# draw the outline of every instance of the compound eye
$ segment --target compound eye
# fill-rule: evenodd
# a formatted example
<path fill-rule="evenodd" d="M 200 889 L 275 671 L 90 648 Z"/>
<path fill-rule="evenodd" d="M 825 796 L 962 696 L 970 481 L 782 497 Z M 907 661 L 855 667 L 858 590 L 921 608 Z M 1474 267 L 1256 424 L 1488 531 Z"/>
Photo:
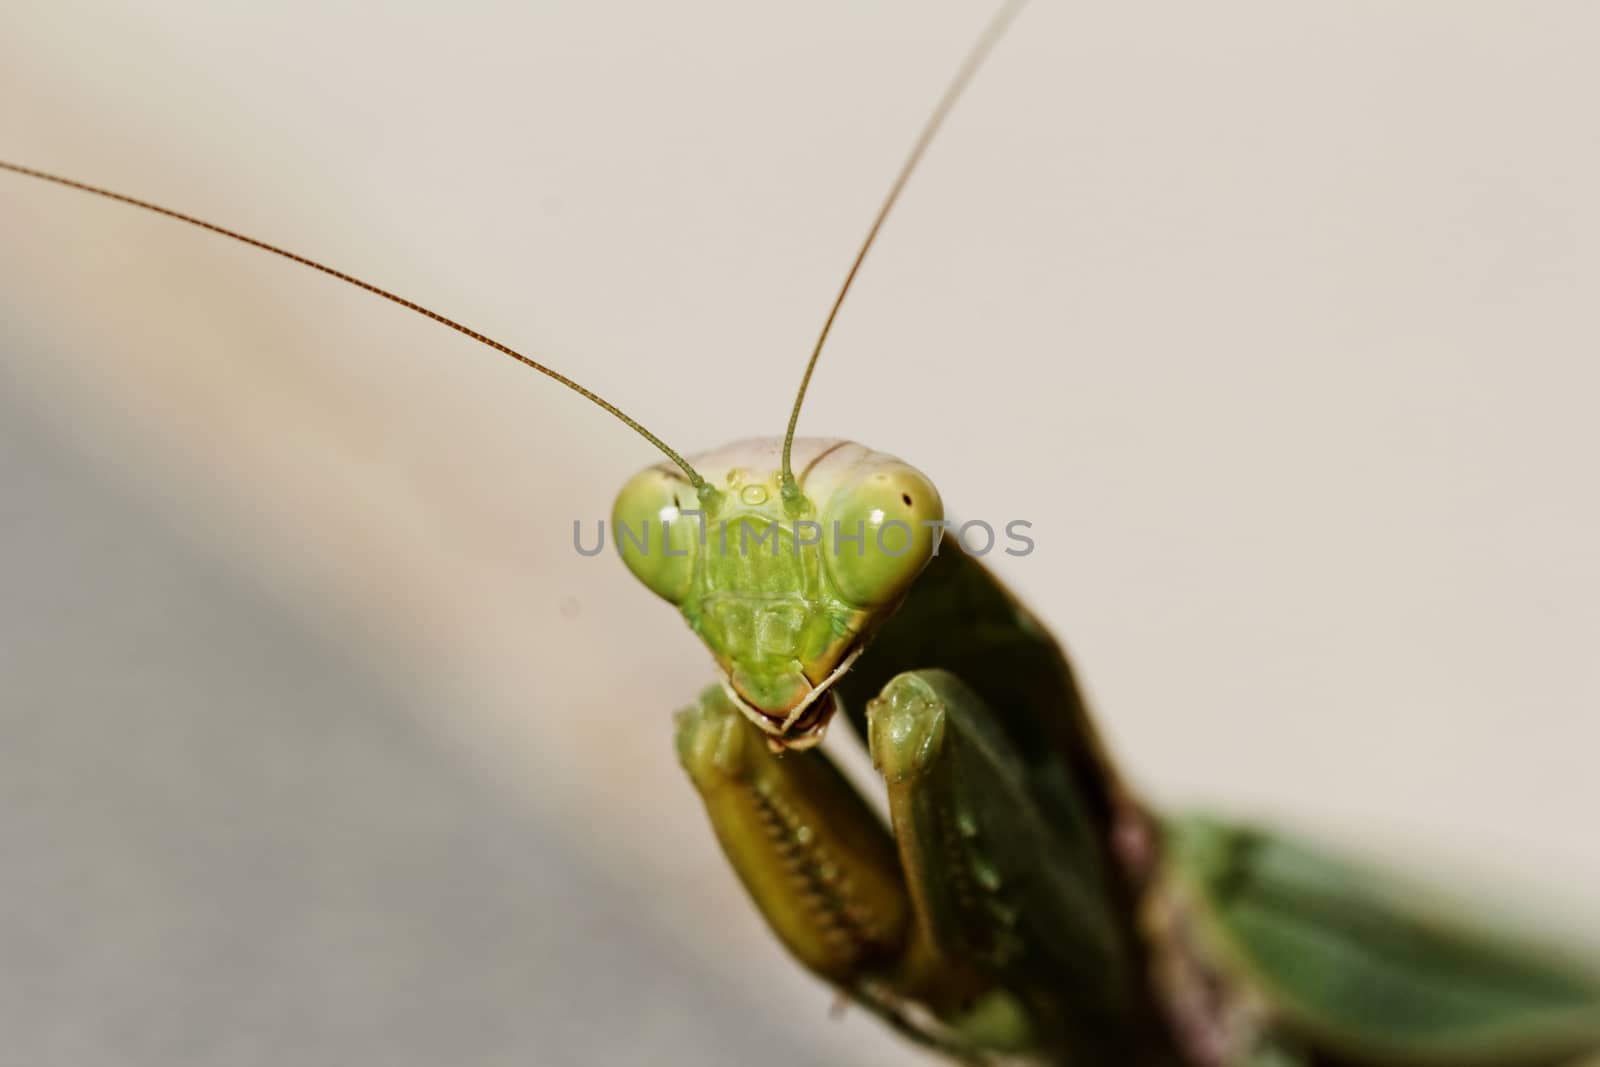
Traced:
<path fill-rule="evenodd" d="M 897 461 L 873 467 L 837 490 L 828 503 L 823 524 L 824 556 L 836 589 L 846 601 L 863 608 L 890 604 L 901 598 L 930 559 L 944 515 L 941 498 L 929 478 L 910 466 Z"/>
<path fill-rule="evenodd" d="M 694 558 L 700 542 L 700 517 L 681 513 L 698 507 L 696 492 L 681 476 L 654 466 L 634 476 L 623 486 L 614 504 L 612 516 L 613 540 L 627 568 L 654 593 L 679 606 L 689 594 L 693 573 Z"/>

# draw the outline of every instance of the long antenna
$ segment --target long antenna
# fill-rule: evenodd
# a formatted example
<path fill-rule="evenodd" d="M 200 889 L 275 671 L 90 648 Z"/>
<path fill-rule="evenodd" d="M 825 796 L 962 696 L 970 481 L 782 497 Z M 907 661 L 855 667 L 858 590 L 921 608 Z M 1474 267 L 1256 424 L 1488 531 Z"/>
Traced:
<path fill-rule="evenodd" d="M 378 286 L 298 254 L 230 229 L 147 201 L 89 184 L 6 161 L 0 159 L 0 169 L 140 208 L 243 243 L 330 276 L 414 312 L 507 356 L 560 383 L 609 413 L 651 443 L 680 468 L 697 491 L 709 489 L 708 484 L 683 457 L 652 432 L 610 402 L 548 366 L 454 320 Z"/>
<path fill-rule="evenodd" d="M 1025 4 L 1027 0 L 1008 0 L 993 17 L 958 69 L 919 135 L 880 208 L 846 275 L 842 285 L 828 313 L 805 368 L 787 427 L 782 453 L 782 494 L 786 502 L 792 504 L 798 500 L 799 490 L 791 467 L 791 451 L 800 412 L 817 362 L 834 322 L 863 262 L 891 210 L 931 142 L 982 64 Z"/>

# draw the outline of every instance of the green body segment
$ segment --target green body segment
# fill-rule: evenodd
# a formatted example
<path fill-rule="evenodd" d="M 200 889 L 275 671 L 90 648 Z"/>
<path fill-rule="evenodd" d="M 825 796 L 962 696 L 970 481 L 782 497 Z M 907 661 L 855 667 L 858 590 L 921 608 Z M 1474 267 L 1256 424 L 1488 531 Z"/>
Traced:
<path fill-rule="evenodd" d="M 668 567 L 622 552 L 633 570 L 682 610 L 726 674 L 678 719 L 678 749 L 727 857 L 777 936 L 800 962 L 910 1037 L 964 1062 L 1057 1064 L 1094 1067 L 1600 1067 L 1600 980 L 1515 941 L 1443 924 L 1413 896 L 1381 889 L 1381 881 L 1283 840 L 1198 819 L 1162 823 L 1140 806 L 1112 767 L 1058 644 L 1011 593 L 951 539 L 911 561 L 865 555 L 840 568 L 825 541 L 814 556 L 723 565 L 705 541 Z M 807 514 L 872 517 L 891 495 L 927 482 L 904 464 L 838 443 L 806 442 L 798 451 Z M 868 745 L 888 796 L 889 825 L 820 752 L 802 752 L 841 709 Z M 656 468 L 625 489 L 617 516 L 662 510 L 664 495 L 684 488 Z M 777 485 L 775 469 L 707 461 L 731 499 L 742 484 Z M 796 721 L 781 679 L 798 671 L 813 712 Z M 819 618 L 829 619 L 830 640 L 789 640 Z M 774 609 L 803 616 L 793 627 L 772 621 Z"/>

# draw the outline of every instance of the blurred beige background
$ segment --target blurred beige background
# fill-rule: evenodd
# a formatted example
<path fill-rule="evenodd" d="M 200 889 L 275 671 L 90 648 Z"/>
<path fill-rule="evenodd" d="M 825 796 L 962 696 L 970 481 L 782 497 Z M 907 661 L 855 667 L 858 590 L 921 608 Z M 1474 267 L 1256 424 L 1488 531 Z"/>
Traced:
<path fill-rule="evenodd" d="M 669 712 L 710 677 L 695 639 L 610 559 L 575 556 L 570 523 L 606 515 L 614 488 L 653 454 L 580 400 L 489 352 L 323 278 L 141 213 L 0 175 L 0 404 L 4 782 L 0 1028 L 25 1063 L 916 1063 L 779 957 L 723 868 L 670 752 Z M 1117 749 L 1156 799 L 1257 815 L 1386 855 L 1578 931 L 1600 928 L 1596 756 L 1600 751 L 1600 494 L 1594 472 L 1600 341 L 1600 138 L 1594 126 L 1600 11 L 1583 3 L 1344 4 L 1313 11 L 1262 2 L 1143 10 L 1036 3 L 996 54 L 909 189 L 841 318 L 801 425 L 899 453 L 930 472 L 959 516 L 1033 521 L 1037 552 L 997 563 L 1069 642 Z M 414 5 L 170 3 L 144 9 L 71 1 L 9 10 L 0 39 L 0 155 L 104 184 L 232 225 L 373 279 L 553 362 L 688 451 L 779 430 L 819 319 L 903 151 L 989 9 L 927 3 Z"/>

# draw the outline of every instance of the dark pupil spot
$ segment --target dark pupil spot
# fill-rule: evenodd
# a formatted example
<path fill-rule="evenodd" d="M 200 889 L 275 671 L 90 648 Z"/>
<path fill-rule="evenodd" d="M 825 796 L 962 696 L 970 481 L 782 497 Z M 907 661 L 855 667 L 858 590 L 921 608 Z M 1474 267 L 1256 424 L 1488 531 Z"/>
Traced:
<path fill-rule="evenodd" d="M 907 506 L 911 506 L 912 500 L 909 494 L 902 494 L 902 499 L 903 503 Z"/>

